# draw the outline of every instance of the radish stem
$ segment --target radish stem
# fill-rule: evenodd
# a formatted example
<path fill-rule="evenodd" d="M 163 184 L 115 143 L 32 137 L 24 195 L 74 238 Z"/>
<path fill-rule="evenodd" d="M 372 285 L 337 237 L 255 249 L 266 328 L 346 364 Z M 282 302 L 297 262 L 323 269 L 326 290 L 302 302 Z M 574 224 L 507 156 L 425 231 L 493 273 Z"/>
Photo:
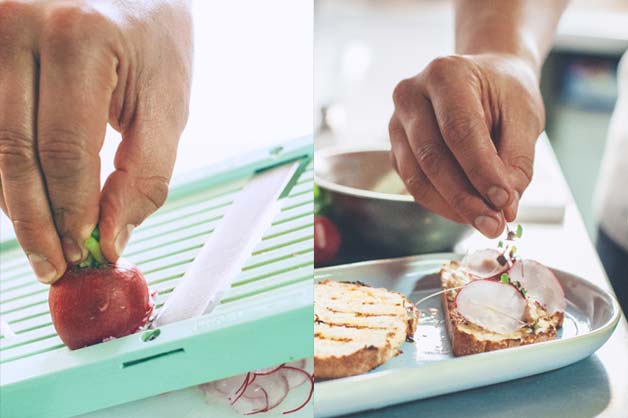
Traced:
<path fill-rule="evenodd" d="M 89 238 L 85 242 L 85 246 L 89 253 L 87 259 L 80 263 L 79 267 L 98 267 L 102 265 L 107 264 L 107 261 L 103 255 L 101 249 L 99 241 L 100 236 L 98 227 L 96 227 Z"/>

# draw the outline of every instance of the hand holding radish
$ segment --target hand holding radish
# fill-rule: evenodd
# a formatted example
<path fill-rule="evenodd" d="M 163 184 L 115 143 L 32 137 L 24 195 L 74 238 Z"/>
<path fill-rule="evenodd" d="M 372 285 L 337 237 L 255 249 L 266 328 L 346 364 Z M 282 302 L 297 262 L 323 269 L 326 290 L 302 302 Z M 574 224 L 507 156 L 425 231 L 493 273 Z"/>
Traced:
<path fill-rule="evenodd" d="M 79 264 L 88 257 L 85 243 L 98 223 L 103 256 L 114 263 L 122 252 L 133 229 L 165 202 L 179 138 L 187 118 L 191 69 L 191 23 L 187 3 L 183 1 L 103 2 L 86 1 L 10 2 L 0 3 L 0 160 L 0 206 L 12 221 L 17 236 L 39 280 L 45 283 L 53 283 L 65 273 L 68 264 Z M 107 122 L 123 135 L 115 159 L 115 170 L 108 178 L 101 192 L 99 152 L 102 146 Z"/>

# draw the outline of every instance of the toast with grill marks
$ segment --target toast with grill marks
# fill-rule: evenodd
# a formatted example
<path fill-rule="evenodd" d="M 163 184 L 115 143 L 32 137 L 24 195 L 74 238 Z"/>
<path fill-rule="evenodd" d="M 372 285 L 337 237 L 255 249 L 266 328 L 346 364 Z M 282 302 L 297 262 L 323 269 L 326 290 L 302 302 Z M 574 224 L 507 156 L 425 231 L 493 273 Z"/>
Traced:
<path fill-rule="evenodd" d="M 314 330 L 315 334 L 315 376 L 319 379 L 326 379 L 350 376 L 364 373 L 382 364 L 401 352 L 401 345 L 407 340 L 411 340 L 415 332 L 418 321 L 418 312 L 414 304 L 401 294 L 381 288 L 373 288 L 359 282 L 348 283 L 325 280 L 315 284 Z"/>

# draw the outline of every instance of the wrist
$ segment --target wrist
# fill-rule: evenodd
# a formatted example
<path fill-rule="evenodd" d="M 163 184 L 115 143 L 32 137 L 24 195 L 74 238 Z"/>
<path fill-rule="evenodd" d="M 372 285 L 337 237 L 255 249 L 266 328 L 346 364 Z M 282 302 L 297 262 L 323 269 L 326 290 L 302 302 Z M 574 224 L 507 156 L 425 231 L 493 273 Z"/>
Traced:
<path fill-rule="evenodd" d="M 472 46 L 462 45 L 456 48 L 456 53 L 466 55 L 472 55 L 476 56 L 481 55 L 499 57 L 509 61 L 514 62 L 520 67 L 525 67 L 527 71 L 534 76 L 536 82 L 538 83 L 540 79 L 541 68 L 543 63 L 543 59 L 538 49 L 531 45 L 531 42 L 525 42 L 525 37 L 521 35 L 521 40 L 505 45 L 488 42 L 483 45 L 482 42 L 473 42 Z"/>

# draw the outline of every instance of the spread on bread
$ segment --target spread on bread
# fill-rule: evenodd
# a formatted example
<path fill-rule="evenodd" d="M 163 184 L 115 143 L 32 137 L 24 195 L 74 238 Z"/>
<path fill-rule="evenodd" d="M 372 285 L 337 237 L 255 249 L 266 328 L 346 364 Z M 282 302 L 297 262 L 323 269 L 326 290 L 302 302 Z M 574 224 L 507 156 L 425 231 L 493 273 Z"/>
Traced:
<path fill-rule="evenodd" d="M 488 249 L 477 251 L 466 256 L 461 262 L 452 261 L 441 267 L 442 302 L 453 354 L 458 356 L 541 342 L 556 338 L 557 329 L 562 326 L 566 302 L 563 290 L 557 278 L 550 269 L 535 261 L 517 258 L 516 248 L 512 243 L 515 237 L 521 237 L 521 226 L 516 233 L 509 231 L 506 243 L 500 241 L 499 250 Z"/>

